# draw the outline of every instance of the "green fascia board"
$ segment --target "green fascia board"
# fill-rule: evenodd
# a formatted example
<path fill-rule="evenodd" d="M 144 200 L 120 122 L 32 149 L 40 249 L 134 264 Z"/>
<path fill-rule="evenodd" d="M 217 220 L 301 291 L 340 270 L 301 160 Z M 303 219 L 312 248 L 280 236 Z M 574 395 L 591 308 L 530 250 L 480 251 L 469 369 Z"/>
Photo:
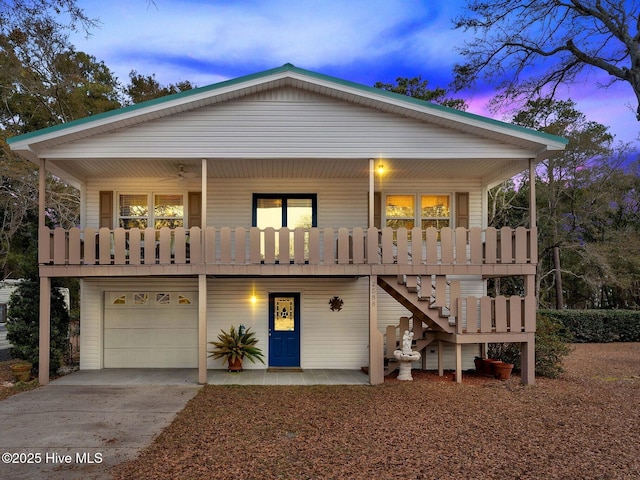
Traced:
<path fill-rule="evenodd" d="M 378 96 L 384 97 L 409 104 L 455 115 L 465 119 L 477 121 L 485 124 L 535 136 L 545 140 L 565 144 L 569 143 L 567 139 L 535 130 L 492 119 L 487 117 L 462 111 L 392 92 L 323 74 L 296 67 L 286 62 L 283 66 L 189 90 L 90 116 L 9 138 L 5 141 L 10 144 L 86 124 L 157 105 L 198 94 L 223 88 L 290 71 L 295 73 L 342 86 L 352 88 Z"/>

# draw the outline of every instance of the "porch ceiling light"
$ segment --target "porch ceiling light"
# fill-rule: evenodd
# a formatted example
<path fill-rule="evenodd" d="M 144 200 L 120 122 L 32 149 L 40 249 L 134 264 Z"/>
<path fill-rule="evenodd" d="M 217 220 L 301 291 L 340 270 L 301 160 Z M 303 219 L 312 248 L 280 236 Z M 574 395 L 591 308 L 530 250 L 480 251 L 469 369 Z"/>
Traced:
<path fill-rule="evenodd" d="M 377 170 L 378 174 L 381 175 L 384 173 L 384 166 L 382 163 L 378 165 Z"/>

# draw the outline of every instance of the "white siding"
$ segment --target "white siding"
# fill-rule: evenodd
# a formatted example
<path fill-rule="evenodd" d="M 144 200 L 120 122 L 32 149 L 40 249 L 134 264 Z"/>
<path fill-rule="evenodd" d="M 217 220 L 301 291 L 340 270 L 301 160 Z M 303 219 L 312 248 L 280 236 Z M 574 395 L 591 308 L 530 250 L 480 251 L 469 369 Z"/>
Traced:
<path fill-rule="evenodd" d="M 392 114 L 371 109 L 292 88 L 273 91 L 270 100 L 259 95 L 162 118 L 112 133 L 97 135 L 89 139 L 55 147 L 40 153 L 47 158 L 108 158 L 112 157 L 147 158 L 368 158 L 372 152 L 379 152 L 386 158 L 527 158 L 532 153 L 519 148 Z"/>
<path fill-rule="evenodd" d="M 368 282 L 366 278 L 352 279 L 235 279 L 220 278 L 208 280 L 209 289 L 207 314 L 208 322 L 207 341 L 215 340 L 221 329 L 228 330 L 231 325 L 237 326 L 241 323 L 255 331 L 259 341 L 258 346 L 264 351 L 266 363 L 268 356 L 268 298 L 270 292 L 300 292 L 301 300 L 301 367 L 308 369 L 320 368 L 357 369 L 368 364 Z M 330 311 L 329 300 L 334 296 L 338 296 L 345 302 L 341 311 Z M 221 361 L 209 359 L 208 368 L 220 369 L 225 367 Z M 245 362 L 245 368 L 267 368 L 260 363 Z M 254 293 L 258 299 L 254 305 L 250 299 Z"/>
<path fill-rule="evenodd" d="M 266 360 L 268 356 L 268 298 L 270 292 L 299 292 L 301 296 L 301 366 L 308 369 L 319 368 L 355 369 L 368 365 L 368 278 L 350 279 L 277 279 L 215 278 L 208 281 L 207 318 L 207 343 L 215 340 L 220 330 L 243 324 L 255 331 Z M 122 279 L 83 280 L 81 287 L 82 310 L 81 325 L 81 369 L 103 369 L 104 317 L 103 297 L 105 291 L 197 290 L 197 279 Z M 383 334 L 387 325 L 397 325 L 400 317 L 409 315 L 408 311 L 383 291 L 378 289 L 378 328 Z M 473 357 L 478 354 L 478 345 L 463 346 L 463 369 L 473 368 Z M 481 295 L 482 282 L 462 281 L 462 295 Z M 454 347 L 445 345 L 445 369 L 455 369 Z M 427 366 L 431 369 L 437 368 L 437 356 L 435 343 L 427 352 Z M 337 295 L 345 302 L 341 311 L 330 311 L 329 300 Z M 224 368 L 222 362 L 208 358 L 208 368 L 219 369 Z M 263 364 L 246 362 L 245 368 L 266 368 Z M 258 297 L 256 303 L 251 302 L 251 295 Z"/>
<path fill-rule="evenodd" d="M 367 227 L 368 217 L 368 179 L 305 179 L 277 178 L 265 180 L 261 178 L 249 179 L 227 179 L 211 179 L 208 186 L 208 211 L 207 224 L 216 227 L 227 226 L 232 227 L 239 226 L 250 227 L 252 214 L 252 193 L 316 193 L 318 200 L 318 228 L 331 227 Z M 151 179 L 104 179 L 91 181 L 87 186 L 86 211 L 82 226 L 97 228 L 99 215 L 99 192 L 103 190 L 115 190 L 114 198 L 117 203 L 118 193 L 182 193 L 186 196 L 187 191 L 198 191 L 200 187 L 199 183 L 193 181 L 185 187 L 177 187 L 171 182 L 161 182 Z M 470 226 L 482 226 L 482 191 L 479 183 L 461 180 L 434 181 L 404 180 L 394 180 L 388 182 L 384 181 L 382 186 L 376 183 L 376 191 L 381 187 L 384 194 L 449 194 L 454 203 L 455 192 L 469 192 Z"/>
<path fill-rule="evenodd" d="M 0 282 L 0 303 L 4 304 L 8 303 L 11 295 L 18 287 L 20 280 L 5 280 Z"/>

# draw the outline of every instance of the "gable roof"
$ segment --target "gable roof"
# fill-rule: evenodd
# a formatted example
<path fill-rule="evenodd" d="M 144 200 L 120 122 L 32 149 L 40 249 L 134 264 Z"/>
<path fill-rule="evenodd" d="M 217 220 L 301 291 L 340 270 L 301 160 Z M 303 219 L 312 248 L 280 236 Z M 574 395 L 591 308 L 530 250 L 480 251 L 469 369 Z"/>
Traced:
<path fill-rule="evenodd" d="M 296 67 L 288 63 L 280 67 L 140 103 L 10 138 L 7 141 L 12 150 L 33 161 L 37 161 L 38 152 L 51 147 L 91 136 L 134 126 L 138 124 L 183 112 L 208 106 L 264 91 L 288 85 L 326 95 L 337 99 L 423 121 L 443 127 L 518 146 L 536 152 L 536 159 L 542 159 L 548 151 L 562 150 L 568 141 L 563 138 L 409 97 Z"/>

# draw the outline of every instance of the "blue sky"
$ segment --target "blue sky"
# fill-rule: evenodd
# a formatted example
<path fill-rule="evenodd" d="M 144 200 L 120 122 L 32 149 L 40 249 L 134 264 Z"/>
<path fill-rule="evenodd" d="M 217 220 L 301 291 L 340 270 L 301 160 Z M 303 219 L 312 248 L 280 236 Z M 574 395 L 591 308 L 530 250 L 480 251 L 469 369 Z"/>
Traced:
<path fill-rule="evenodd" d="M 70 39 L 75 46 L 102 61 L 126 84 L 131 69 L 145 75 L 154 74 L 162 85 L 187 80 L 202 86 L 291 63 L 296 66 L 371 86 L 377 81 L 391 83 L 398 77 L 422 76 L 433 87 L 447 87 L 452 78 L 452 65 L 461 60 L 454 48 L 463 44 L 465 33 L 452 29 L 452 19 L 462 12 L 464 0 L 437 1 L 433 0 L 270 0 L 155 0 L 154 4 L 145 0 L 112 0 L 108 1 L 78 0 L 88 16 L 99 18 L 101 25 L 88 39 L 78 33 Z M 572 98 L 589 119 L 605 124 L 620 142 L 633 142 L 638 148 L 640 127 L 634 116 L 635 100 L 631 87 L 618 83 L 606 90 L 597 86 L 598 82 L 607 83 L 607 76 L 594 73 L 582 84 L 565 89 L 562 96 Z M 454 95 L 466 99 L 470 106 L 469 111 L 503 120 L 503 114 L 489 114 L 486 105 L 494 93 L 490 86 L 479 86 L 472 91 L 460 92 Z"/>

